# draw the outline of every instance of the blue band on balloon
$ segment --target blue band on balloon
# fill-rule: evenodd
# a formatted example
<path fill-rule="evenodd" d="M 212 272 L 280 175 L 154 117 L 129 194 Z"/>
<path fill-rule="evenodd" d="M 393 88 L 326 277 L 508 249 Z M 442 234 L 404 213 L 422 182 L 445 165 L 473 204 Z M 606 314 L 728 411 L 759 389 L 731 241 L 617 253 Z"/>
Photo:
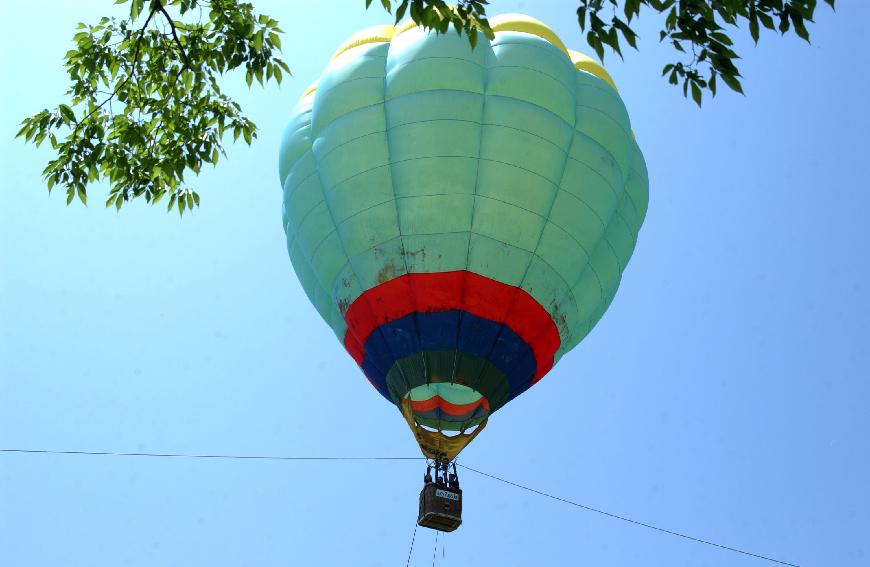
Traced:
<path fill-rule="evenodd" d="M 496 323 L 463 311 L 453 311 L 414 313 L 382 325 L 373 332 L 365 343 L 365 353 L 362 368 L 368 378 L 381 394 L 391 401 L 386 382 L 388 372 L 398 360 L 418 353 L 459 349 L 467 354 L 487 359 L 506 376 L 510 386 L 510 400 L 530 387 L 536 371 L 536 364 L 533 352 L 526 342 L 503 323 Z"/>

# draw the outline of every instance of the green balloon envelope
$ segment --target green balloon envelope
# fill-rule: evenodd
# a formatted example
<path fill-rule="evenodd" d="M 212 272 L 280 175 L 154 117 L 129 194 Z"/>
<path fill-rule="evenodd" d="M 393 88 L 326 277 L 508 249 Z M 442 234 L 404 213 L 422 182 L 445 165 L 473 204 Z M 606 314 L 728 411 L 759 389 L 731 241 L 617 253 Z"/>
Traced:
<path fill-rule="evenodd" d="M 613 300 L 647 209 L 648 181 L 643 157 L 633 137 L 626 110 L 616 90 L 599 77 L 576 67 L 563 49 L 540 36 L 522 31 L 498 31 L 491 42 L 482 36 L 475 49 L 455 32 L 439 35 L 412 27 L 386 38 L 365 41 L 344 50 L 328 64 L 317 85 L 297 104 L 282 141 L 279 168 L 283 191 L 283 220 L 291 261 L 308 297 L 374 386 L 385 398 L 398 405 L 409 398 L 416 423 L 442 431 L 461 431 L 474 426 L 543 377 L 557 361 L 587 335 Z"/>

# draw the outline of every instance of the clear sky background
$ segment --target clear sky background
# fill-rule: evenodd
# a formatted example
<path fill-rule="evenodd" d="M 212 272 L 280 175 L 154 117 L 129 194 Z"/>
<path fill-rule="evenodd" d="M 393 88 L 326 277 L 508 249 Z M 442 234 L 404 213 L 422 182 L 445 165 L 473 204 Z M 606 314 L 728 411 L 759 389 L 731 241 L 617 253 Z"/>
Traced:
<path fill-rule="evenodd" d="M 700 111 L 658 76 L 672 52 L 656 42 L 659 20 L 647 12 L 639 23 L 643 50 L 605 61 L 620 88 L 650 170 L 650 209 L 636 250 L 613 305 L 593 332 L 537 386 L 499 412 L 459 462 L 595 507 L 804 566 L 865 566 L 870 564 L 870 285 L 868 149 L 869 52 L 864 44 L 870 12 L 867 2 L 841 0 L 836 15 L 820 2 L 812 45 L 766 33 L 757 49 L 739 33 L 746 98 L 724 91 Z M 228 160 L 195 180 L 203 207 L 184 219 L 137 202 L 119 213 L 102 208 L 106 187 L 91 189 L 91 206 L 66 206 L 62 191 L 49 197 L 39 174 L 51 153 L 12 139 L 22 117 L 62 100 L 67 78 L 60 63 L 77 23 L 124 11 L 107 1 L 1 1 L 0 6 L 0 254 L 0 448 L 334 456 L 415 456 L 420 453 L 399 413 L 375 392 L 309 304 L 291 269 L 281 225 L 276 158 L 280 133 L 295 101 L 347 35 L 388 18 L 361 0 L 318 2 L 256 0 L 254 5 L 282 22 L 285 57 L 295 74 L 280 87 L 246 89 L 241 73 L 226 80 L 261 130 L 254 147 L 231 146 Z M 0 453 L 0 565 L 13 567 L 405 565 L 424 471 L 418 462 L 318 462 L 194 460 Z M 437 565 L 755 566 L 766 562 L 651 531 L 552 501 L 465 471 L 465 525 L 438 541 Z M 575 1 L 491 1 L 491 13 L 524 11 L 552 25 L 567 45 L 588 52 L 574 17 Z M 436 532 L 419 530 L 411 565 L 431 565 Z"/>

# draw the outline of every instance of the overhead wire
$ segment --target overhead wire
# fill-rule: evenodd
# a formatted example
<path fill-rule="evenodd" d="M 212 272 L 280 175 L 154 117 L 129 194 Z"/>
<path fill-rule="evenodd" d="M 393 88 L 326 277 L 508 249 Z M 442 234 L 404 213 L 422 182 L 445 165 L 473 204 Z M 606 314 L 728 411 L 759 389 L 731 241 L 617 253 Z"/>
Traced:
<path fill-rule="evenodd" d="M 0 453 L 41 454 L 142 457 L 205 459 L 267 460 L 286 461 L 426 461 L 425 457 L 398 457 L 310 456 L 248 455 L 128 452 L 35 449 L 0 448 Z M 456 463 L 456 466 L 477 474 L 526 491 L 595 513 L 642 527 L 721 549 L 790 567 L 801 567 L 796 564 L 696 537 L 606 511 L 586 505 L 523 485 L 474 468 L 467 465 Z M 408 558 L 409 564 L 416 534 L 416 522 Z M 436 552 L 437 550 L 437 533 L 436 535 Z"/>
<path fill-rule="evenodd" d="M 457 466 L 475 473 L 527 491 L 589 511 L 643 527 L 711 546 L 775 563 L 792 567 L 801 567 L 796 564 L 717 543 L 681 533 L 612 513 L 544 492 L 473 468 L 466 465 L 457 464 Z"/>
<path fill-rule="evenodd" d="M 424 460 L 424 457 L 387 457 L 321 456 L 300 456 L 253 455 L 203 454 L 164 453 L 136 452 L 87 451 L 75 450 L 18 449 L 0 449 L 0 453 L 23 453 L 77 455 L 88 455 L 142 457 L 157 457 L 203 459 L 231 459 L 254 460 L 303 461 L 370 461 L 381 460 L 386 461 L 413 460 L 417 461 Z"/>

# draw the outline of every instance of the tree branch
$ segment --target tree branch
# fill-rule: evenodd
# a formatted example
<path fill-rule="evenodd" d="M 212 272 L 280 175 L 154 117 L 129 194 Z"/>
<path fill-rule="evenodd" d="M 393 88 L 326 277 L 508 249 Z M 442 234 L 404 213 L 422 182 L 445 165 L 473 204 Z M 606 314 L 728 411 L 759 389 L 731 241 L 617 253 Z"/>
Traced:
<path fill-rule="evenodd" d="M 161 2 L 159 0 L 155 0 L 154 7 L 163 14 L 169 24 L 174 41 L 178 47 L 180 52 L 181 58 L 186 68 L 193 70 L 183 46 L 181 43 L 177 33 L 176 27 L 171 17 L 165 9 Z"/>
<path fill-rule="evenodd" d="M 97 106 L 80 120 L 76 124 L 76 128 L 74 129 L 71 137 L 75 139 L 79 126 L 83 123 L 95 113 L 112 100 L 122 88 L 135 74 L 142 40 L 145 32 L 155 12 L 153 9 L 149 14 L 143 26 L 139 31 L 139 36 L 136 43 L 133 59 L 132 67 L 127 76 L 122 82 L 118 84 L 110 96 Z"/>

